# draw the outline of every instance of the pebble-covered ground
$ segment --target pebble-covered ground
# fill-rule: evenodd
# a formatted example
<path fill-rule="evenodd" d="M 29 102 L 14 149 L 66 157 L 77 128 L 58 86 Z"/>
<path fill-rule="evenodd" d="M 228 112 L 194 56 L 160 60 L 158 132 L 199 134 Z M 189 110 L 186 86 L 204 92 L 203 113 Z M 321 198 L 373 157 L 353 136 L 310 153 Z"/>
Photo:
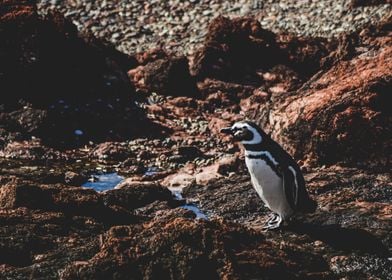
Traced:
<path fill-rule="evenodd" d="M 283 0 L 279 1 L 271 0 L 232 0 L 228 1 L 218 0 L 171 0 L 167 1 L 155 0 L 146 1 L 138 0 L 124 0 L 120 1 L 106 0 L 101 1 L 73 0 L 64 1 L 56 0 L 38 0 L 39 6 L 42 13 L 48 9 L 57 9 L 73 20 L 80 30 L 90 30 L 98 37 L 112 42 L 121 51 L 128 53 L 133 53 L 147 50 L 159 46 L 164 46 L 169 50 L 192 55 L 195 49 L 200 46 L 207 32 L 208 23 L 214 18 L 220 15 L 233 17 L 251 15 L 256 17 L 264 28 L 274 31 L 287 31 L 303 35 L 307 35 L 329 37 L 344 32 L 357 30 L 367 24 L 377 22 L 382 18 L 392 13 L 392 6 L 387 4 L 383 5 L 351 8 L 351 0 L 325 0 L 319 1 L 303 0 L 297 1 Z"/>

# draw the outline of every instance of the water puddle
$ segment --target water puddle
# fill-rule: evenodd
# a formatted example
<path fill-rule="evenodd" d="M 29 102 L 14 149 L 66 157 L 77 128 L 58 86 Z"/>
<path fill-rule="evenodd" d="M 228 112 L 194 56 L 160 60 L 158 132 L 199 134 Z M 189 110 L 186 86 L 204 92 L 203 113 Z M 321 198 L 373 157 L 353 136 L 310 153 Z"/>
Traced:
<path fill-rule="evenodd" d="M 94 189 L 95 191 L 100 192 L 108 190 L 114 189 L 115 186 L 121 182 L 124 178 L 115 172 L 112 173 L 107 173 L 95 174 L 91 175 L 89 181 L 82 185 L 82 187 Z"/>
<path fill-rule="evenodd" d="M 92 174 L 88 182 L 84 183 L 81 187 L 89 188 L 93 189 L 98 192 L 101 192 L 113 189 L 122 181 L 125 179 L 116 172 L 110 173 L 104 173 Z M 196 219 L 201 219 L 208 220 L 207 216 L 196 204 L 192 203 L 187 203 L 186 201 L 185 205 L 179 207 L 192 211 L 196 215 Z M 176 200 L 184 200 L 182 193 L 182 188 L 169 188 L 173 195 Z M 154 174 L 156 171 L 153 167 L 145 173 Z"/>
<path fill-rule="evenodd" d="M 207 216 L 196 204 L 192 203 L 186 203 L 185 205 L 181 206 L 180 207 L 184 209 L 192 211 L 196 216 L 196 219 L 201 219 L 208 220 L 208 218 Z M 169 188 L 169 189 L 177 200 L 184 200 L 183 196 L 182 195 L 182 188 Z"/>

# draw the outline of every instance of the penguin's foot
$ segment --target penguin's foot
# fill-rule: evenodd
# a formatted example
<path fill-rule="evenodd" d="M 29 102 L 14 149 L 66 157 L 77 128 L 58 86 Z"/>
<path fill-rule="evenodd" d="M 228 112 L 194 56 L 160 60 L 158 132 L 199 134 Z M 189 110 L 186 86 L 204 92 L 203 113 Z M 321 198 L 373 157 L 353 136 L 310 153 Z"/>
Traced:
<path fill-rule="evenodd" d="M 279 228 L 283 220 L 281 216 L 275 213 L 272 213 L 266 223 L 263 227 L 263 230 L 270 230 Z"/>

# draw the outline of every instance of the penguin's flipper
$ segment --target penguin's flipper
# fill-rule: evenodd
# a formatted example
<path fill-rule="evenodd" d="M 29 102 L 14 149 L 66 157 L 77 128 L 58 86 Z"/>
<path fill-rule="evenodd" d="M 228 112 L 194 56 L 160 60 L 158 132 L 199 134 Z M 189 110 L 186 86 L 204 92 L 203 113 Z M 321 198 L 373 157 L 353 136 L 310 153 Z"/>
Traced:
<path fill-rule="evenodd" d="M 285 195 L 288 202 L 290 206 L 294 211 L 297 210 L 298 204 L 298 195 L 299 189 L 298 182 L 296 176 L 296 172 L 294 168 L 290 166 L 286 167 L 288 168 L 282 168 L 283 182 L 283 186 Z"/>

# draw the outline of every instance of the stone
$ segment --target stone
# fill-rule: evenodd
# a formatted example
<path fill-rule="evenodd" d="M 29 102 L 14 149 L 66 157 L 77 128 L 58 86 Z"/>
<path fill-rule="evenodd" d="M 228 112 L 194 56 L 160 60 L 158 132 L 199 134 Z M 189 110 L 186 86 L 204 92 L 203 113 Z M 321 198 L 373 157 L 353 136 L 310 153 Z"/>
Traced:
<path fill-rule="evenodd" d="M 12 159 L 32 160 L 53 159 L 59 159 L 66 158 L 66 156 L 60 152 L 51 148 L 47 147 L 38 139 L 27 141 L 13 141 L 6 144 L 4 148 L 0 152 L 0 157 Z"/>
<path fill-rule="evenodd" d="M 237 172 L 239 167 L 239 159 L 238 155 L 233 155 L 235 156 L 228 156 L 224 157 L 217 161 L 216 166 L 217 170 L 216 168 L 217 173 L 224 175 L 227 175 L 232 172 Z"/>
<path fill-rule="evenodd" d="M 208 28 L 208 33 L 204 43 L 204 47 L 195 54 L 195 58 L 192 65 L 191 72 L 200 79 L 207 77 L 227 81 L 244 78 L 244 76 L 251 74 L 252 69 L 259 67 L 270 67 L 273 62 L 281 56 L 275 42 L 275 34 L 262 28 L 258 21 L 247 18 L 240 18 L 230 19 L 225 17 L 219 16 L 212 21 Z M 261 80 L 255 77 L 256 81 Z"/>
<path fill-rule="evenodd" d="M 153 202 L 158 201 L 166 201 L 170 203 L 173 199 L 171 192 L 166 188 L 162 187 L 159 183 L 149 182 L 137 183 L 134 181 L 129 182 L 125 180 L 125 181 L 121 183 L 121 186 L 116 189 L 107 191 L 103 195 L 103 199 L 106 205 L 115 205 L 120 206 L 128 210 L 132 210 L 138 208 L 143 207 Z"/>
<path fill-rule="evenodd" d="M 279 245 L 264 240 L 263 236 L 238 225 L 230 224 L 220 220 L 208 221 L 199 221 L 187 218 L 183 209 L 176 209 L 156 216 L 153 220 L 138 226 L 119 226 L 113 227 L 103 236 L 103 243 L 99 252 L 86 263 L 74 262 L 67 266 L 61 275 L 61 279 L 90 278 L 112 278 L 115 274 L 117 278 L 129 277 L 129 273 L 138 278 L 199 279 L 229 279 L 244 276 L 251 278 L 263 278 L 263 274 L 278 279 L 286 279 L 292 277 L 294 271 L 299 268 L 299 264 L 289 256 L 285 249 L 279 249 Z M 318 258 L 313 261 L 318 268 L 314 269 L 319 272 L 327 269 L 322 260 Z M 297 252 L 302 256 L 302 260 L 308 264 L 310 256 Z"/>
<path fill-rule="evenodd" d="M 201 172 L 197 173 L 195 176 L 196 183 L 199 185 L 205 185 L 218 179 L 222 177 L 217 171 L 217 166 L 213 165 L 211 166 L 210 166 L 203 168 Z"/>
<path fill-rule="evenodd" d="M 130 148 L 128 147 L 126 143 L 106 142 L 105 142 L 96 146 L 90 153 L 91 157 L 97 158 L 101 160 L 123 161 L 132 156 L 132 154 Z"/>
<path fill-rule="evenodd" d="M 162 181 L 162 185 L 169 187 L 184 187 L 193 185 L 196 181 L 195 176 L 188 173 L 184 173 L 180 172 L 168 176 Z"/>
<path fill-rule="evenodd" d="M 64 179 L 65 183 L 72 185 L 79 186 L 86 182 L 87 182 L 88 178 L 87 176 L 70 171 L 66 171 L 64 175 Z"/>
<path fill-rule="evenodd" d="M 47 209 L 51 207 L 50 198 L 42 189 L 37 186 L 28 184 L 20 183 L 15 183 L 11 182 L 0 188 L 0 208 L 5 209 L 14 209 L 20 207 L 25 207 L 33 209 Z"/>
<path fill-rule="evenodd" d="M 131 125 L 135 121 L 140 124 L 144 117 L 131 100 L 131 95 L 134 91 L 125 72 L 137 64 L 135 59 L 119 52 L 89 35 L 79 35 L 76 26 L 58 12 L 49 12 L 44 15 L 39 15 L 34 1 L 2 1 L 1 6 L 0 21 L 2 26 L 0 35 L 5 43 L 0 45 L 0 59 L 2 63 L 0 69 L 2 76 L 0 83 L 1 96 L 0 102 L 4 107 L 1 114 L 2 125 L 7 131 L 20 133 L 24 140 L 34 136 L 42 139 L 43 144 L 58 148 L 79 147 L 91 141 L 106 141 L 110 139 L 125 139 L 132 135 L 138 134 L 138 126 Z M 74 131 L 82 131 L 82 135 L 75 134 Z"/>
<path fill-rule="evenodd" d="M 195 81 L 191 76 L 189 72 L 188 60 L 184 57 L 167 57 L 152 61 L 143 66 L 139 66 L 136 68 L 128 71 L 128 75 L 137 88 L 149 92 L 156 92 L 162 95 L 182 96 L 193 97 L 198 97 L 198 93 Z"/>
<path fill-rule="evenodd" d="M 347 61 L 343 60 L 336 63 L 329 69 L 315 76 L 293 95 L 276 98 L 272 106 L 263 106 L 256 118 L 264 129 L 271 132 L 273 138 L 283 145 L 297 159 L 301 159 L 312 165 L 316 162 L 320 165 L 341 162 L 355 166 L 361 165 L 367 168 L 369 163 L 385 168 L 389 161 L 386 156 L 391 145 L 389 137 L 391 129 L 391 118 L 386 105 L 388 101 L 387 93 L 390 86 L 389 78 L 392 74 L 391 70 L 388 66 L 392 52 L 390 36 L 384 36 L 367 38 L 368 42 L 375 45 L 380 44 L 379 50 L 370 58 L 360 54 Z M 367 73 L 360 75 L 356 73 Z"/>

